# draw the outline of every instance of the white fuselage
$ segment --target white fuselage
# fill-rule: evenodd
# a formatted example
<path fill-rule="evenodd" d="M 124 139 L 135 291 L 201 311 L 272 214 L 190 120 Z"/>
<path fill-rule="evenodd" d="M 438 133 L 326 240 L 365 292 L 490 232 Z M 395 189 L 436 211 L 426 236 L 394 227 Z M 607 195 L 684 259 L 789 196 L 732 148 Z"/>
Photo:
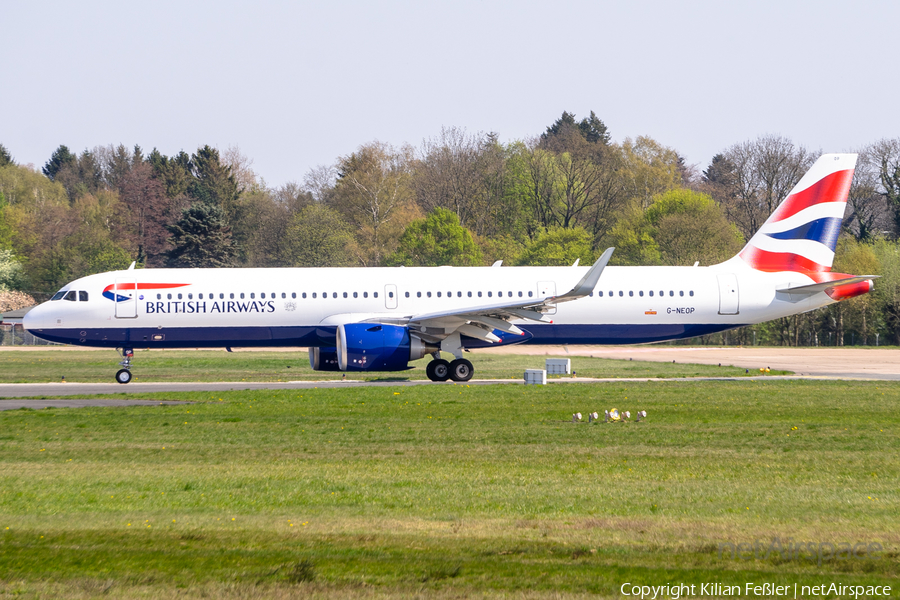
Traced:
<path fill-rule="evenodd" d="M 77 279 L 62 289 L 56 300 L 45 302 L 26 314 L 25 328 L 42 338 L 79 345 L 116 347 L 333 346 L 336 325 L 365 321 L 402 321 L 416 315 L 478 307 L 529 298 L 539 299 L 567 292 L 586 272 L 588 267 L 404 267 L 390 268 L 145 269 L 110 272 Z M 692 337 L 808 311 L 834 302 L 824 292 L 793 297 L 775 290 L 813 282 L 808 276 L 794 272 L 767 273 L 750 269 L 739 258 L 709 267 L 606 267 L 591 295 L 558 305 L 545 314 L 550 322 L 514 321 L 527 335 L 500 342 L 570 344 L 630 344 Z M 465 348 L 491 344 L 470 338 Z"/>

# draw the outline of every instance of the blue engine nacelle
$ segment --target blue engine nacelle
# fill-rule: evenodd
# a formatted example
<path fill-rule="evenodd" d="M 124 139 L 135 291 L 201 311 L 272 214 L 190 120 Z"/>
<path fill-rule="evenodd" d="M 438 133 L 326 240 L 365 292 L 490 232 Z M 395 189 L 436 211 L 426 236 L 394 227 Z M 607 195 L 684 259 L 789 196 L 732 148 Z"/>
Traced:
<path fill-rule="evenodd" d="M 309 347 L 309 358 L 311 369 L 318 371 L 339 371 L 337 352 L 335 348 L 329 348 Z"/>
<path fill-rule="evenodd" d="M 410 360 L 416 360 L 437 349 L 423 343 L 417 336 L 411 336 L 408 327 L 392 325 L 356 323 L 337 326 L 337 359 L 340 371 L 395 371 L 408 369 Z"/>

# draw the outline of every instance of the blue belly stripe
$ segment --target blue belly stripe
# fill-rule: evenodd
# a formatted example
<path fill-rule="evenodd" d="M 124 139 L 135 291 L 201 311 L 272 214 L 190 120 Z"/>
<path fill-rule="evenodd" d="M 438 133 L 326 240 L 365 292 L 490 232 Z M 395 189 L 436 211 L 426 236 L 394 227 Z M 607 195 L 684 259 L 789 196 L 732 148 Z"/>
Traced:
<path fill-rule="evenodd" d="M 54 329 L 30 331 L 36 336 L 49 341 L 91 347 L 180 348 L 263 347 L 335 347 L 335 327 L 323 326 L 293 326 L 289 327 L 206 327 L 162 328 Z M 495 344 L 463 336 L 463 345 L 468 348 L 491 347 L 521 343 L 532 345 L 588 344 L 595 345 L 638 344 L 690 338 L 745 326 L 741 324 L 531 324 L 518 326 L 526 332 L 526 336 L 501 335 L 502 343 Z"/>

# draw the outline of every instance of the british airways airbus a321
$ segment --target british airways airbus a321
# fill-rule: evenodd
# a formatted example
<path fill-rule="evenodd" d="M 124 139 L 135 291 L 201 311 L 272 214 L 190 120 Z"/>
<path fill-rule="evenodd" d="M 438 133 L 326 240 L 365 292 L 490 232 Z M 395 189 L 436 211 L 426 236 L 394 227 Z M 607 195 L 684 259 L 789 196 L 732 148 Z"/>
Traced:
<path fill-rule="evenodd" d="M 128 384 L 134 348 L 253 347 L 308 347 L 312 369 L 334 371 L 396 371 L 411 368 L 410 362 L 432 355 L 425 372 L 432 381 L 468 381 L 474 373 L 473 364 L 462 356 L 467 348 L 513 344 L 634 344 L 695 337 L 804 312 L 871 291 L 873 277 L 830 272 L 857 155 L 829 154 L 821 156 L 738 255 L 723 263 L 704 267 L 606 267 L 614 249 L 608 249 L 591 267 L 453 267 L 226 269 L 132 269 L 92 275 L 74 281 L 25 315 L 24 327 L 38 337 L 68 345 L 119 348 L 124 358 L 115 379 Z M 452 362 L 440 358 L 441 351 L 455 356 Z"/>

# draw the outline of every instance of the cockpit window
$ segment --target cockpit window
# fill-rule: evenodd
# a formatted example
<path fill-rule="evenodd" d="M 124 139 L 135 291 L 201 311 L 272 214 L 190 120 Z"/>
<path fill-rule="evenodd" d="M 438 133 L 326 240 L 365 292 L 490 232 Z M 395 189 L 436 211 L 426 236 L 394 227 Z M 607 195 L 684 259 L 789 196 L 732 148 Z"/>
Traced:
<path fill-rule="evenodd" d="M 78 291 L 79 301 L 84 302 L 88 301 L 88 292 L 84 291 Z"/>
<path fill-rule="evenodd" d="M 68 301 L 73 301 L 73 302 L 77 300 L 76 295 L 76 291 L 72 290 L 68 292 L 67 292 L 63 298 L 64 299 Z"/>
<path fill-rule="evenodd" d="M 58 291 L 51 299 L 51 301 L 55 301 L 59 300 L 63 298 L 66 292 L 64 291 Z"/>

